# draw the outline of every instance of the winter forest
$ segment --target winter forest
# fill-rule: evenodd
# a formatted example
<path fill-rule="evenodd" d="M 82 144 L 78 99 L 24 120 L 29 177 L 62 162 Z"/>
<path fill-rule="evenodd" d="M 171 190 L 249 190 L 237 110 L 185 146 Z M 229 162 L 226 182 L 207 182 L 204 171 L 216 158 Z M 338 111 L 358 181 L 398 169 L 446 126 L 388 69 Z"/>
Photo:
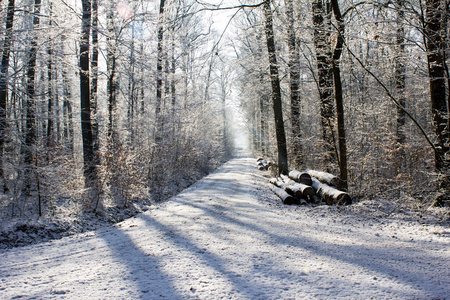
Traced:
<path fill-rule="evenodd" d="M 101 218 L 168 198 L 214 170 L 235 154 L 244 151 L 274 160 L 273 175 L 286 174 L 290 170 L 317 169 L 339 176 L 341 188 L 351 193 L 354 200 L 380 198 L 416 207 L 449 205 L 450 191 L 449 67 L 450 25 L 448 0 L 265 0 L 209 2 L 194 0 L 101 0 L 2 0 L 0 15 L 1 70 L 0 75 L 0 219 L 73 218 L 95 212 Z"/>

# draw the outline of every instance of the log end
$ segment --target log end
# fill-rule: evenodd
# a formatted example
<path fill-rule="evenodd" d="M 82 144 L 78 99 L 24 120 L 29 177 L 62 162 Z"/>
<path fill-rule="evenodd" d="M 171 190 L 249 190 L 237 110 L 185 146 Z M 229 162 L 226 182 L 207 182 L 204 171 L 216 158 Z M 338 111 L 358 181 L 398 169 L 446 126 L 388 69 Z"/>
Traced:
<path fill-rule="evenodd" d="M 345 193 L 341 193 L 337 198 L 337 204 L 340 205 L 348 205 L 352 204 L 352 199 L 349 194 Z"/>
<path fill-rule="evenodd" d="M 311 176 L 307 173 L 302 173 L 300 174 L 299 174 L 298 178 L 298 182 L 303 183 L 303 184 L 311 186 L 312 184 L 312 180 Z"/>

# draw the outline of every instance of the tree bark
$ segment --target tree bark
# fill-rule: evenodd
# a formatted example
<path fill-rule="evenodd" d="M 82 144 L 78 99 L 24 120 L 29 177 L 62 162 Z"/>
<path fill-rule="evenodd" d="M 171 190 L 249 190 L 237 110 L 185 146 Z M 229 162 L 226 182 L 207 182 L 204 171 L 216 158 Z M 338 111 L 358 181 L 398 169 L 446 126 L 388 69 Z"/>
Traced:
<path fill-rule="evenodd" d="M 314 44 L 316 52 L 317 67 L 318 73 L 318 85 L 321 108 L 321 123 L 324 154 L 324 166 L 328 171 L 333 172 L 333 166 L 337 160 L 337 151 L 334 139 L 334 129 L 335 115 L 333 101 L 333 81 L 332 58 L 332 50 L 329 42 L 331 35 L 331 9 L 329 0 L 313 0 L 312 5 L 314 32 Z"/>
<path fill-rule="evenodd" d="M 404 0 L 396 0 L 396 8 L 397 18 L 396 22 L 397 30 L 397 34 L 395 40 L 395 49 L 394 78 L 395 84 L 397 91 L 397 97 L 398 101 L 401 106 L 405 107 L 406 70 L 404 59 L 406 55 L 405 50 L 405 34 L 403 22 L 405 21 L 404 12 Z M 396 139 L 399 146 L 403 145 L 405 141 L 405 136 L 404 127 L 406 120 L 406 115 L 403 109 L 396 105 L 397 111 L 397 118 Z"/>
<path fill-rule="evenodd" d="M 36 99 L 35 82 L 37 55 L 38 46 L 37 43 L 37 37 L 33 31 L 33 37 L 31 38 L 27 70 L 27 78 L 26 89 L 27 93 L 26 108 L 26 122 L 25 144 L 23 149 L 25 166 L 25 173 L 24 178 L 25 182 L 24 187 L 24 193 L 29 195 L 32 181 L 31 170 L 33 163 L 33 148 L 36 142 Z M 33 30 L 37 29 L 41 19 L 39 18 L 41 5 L 41 0 L 35 0 L 34 4 L 33 21 Z"/>
<path fill-rule="evenodd" d="M 84 165 L 84 169 L 85 183 L 87 187 L 92 187 L 93 183 L 97 180 L 97 176 L 93 143 L 92 123 L 91 114 L 90 80 L 89 55 L 89 51 L 90 45 L 89 41 L 91 26 L 91 4 L 90 0 L 82 0 L 82 26 L 81 31 L 79 64 L 80 70 L 80 99 L 81 117 L 82 141 Z"/>
<path fill-rule="evenodd" d="M 7 138 L 7 128 L 8 126 L 6 117 L 7 103 L 8 78 L 8 74 L 10 54 L 12 41 L 12 34 L 14 18 L 15 6 L 15 0 L 9 0 L 7 8 L 6 25 L 6 29 L 4 35 L 3 49 L 1 65 L 0 76 L 0 179 L 2 182 L 3 191 L 7 191 L 6 181 L 4 177 L 3 165 L 4 159 L 4 146 L 6 142 Z"/>
<path fill-rule="evenodd" d="M 53 45 L 50 37 L 47 42 L 48 43 L 47 48 L 47 56 L 48 54 L 47 63 L 47 78 L 48 82 L 47 90 L 48 98 L 47 121 L 47 146 L 48 150 L 47 151 L 51 152 L 50 148 L 54 145 L 54 119 L 53 108 L 54 104 L 53 81 L 54 81 L 53 76 L 53 62 L 52 58 L 53 54 Z M 49 20 L 48 24 L 50 29 L 52 26 L 52 4 L 50 1 L 49 6 Z"/>
<path fill-rule="evenodd" d="M 301 139 L 302 138 L 300 121 L 301 113 L 300 84 L 300 62 L 299 51 L 297 44 L 294 26 L 295 24 L 295 19 L 293 15 L 293 0 L 285 0 L 286 9 L 288 42 L 289 54 L 288 68 L 289 72 L 290 98 L 291 112 L 291 123 L 293 162 L 294 168 L 301 168 L 303 161 L 303 157 Z"/>
<path fill-rule="evenodd" d="M 93 146 L 93 152 L 98 154 L 99 148 L 98 123 L 97 119 L 98 95 L 98 60 L 99 56 L 98 33 L 98 0 L 92 0 L 92 30 L 91 34 L 92 38 L 92 45 L 91 66 L 90 73 L 91 71 L 90 102 L 91 118 L 91 122 Z M 99 156 L 94 153 L 94 157 L 96 158 Z M 99 160 L 95 163 L 99 164 Z"/>
<path fill-rule="evenodd" d="M 108 110 L 108 135 L 113 141 L 116 137 L 115 111 L 116 107 L 116 82 L 115 78 L 116 70 L 116 41 L 113 15 L 114 11 L 114 3 L 115 2 L 111 1 L 108 9 L 107 18 L 107 29 L 108 33 L 107 38 L 107 88 Z"/>
<path fill-rule="evenodd" d="M 164 54 L 163 50 L 164 28 L 164 18 L 165 0 L 160 0 L 159 15 L 158 23 L 157 44 L 157 50 L 156 83 L 156 93 L 155 116 L 155 141 L 158 145 L 162 139 L 162 134 L 163 122 L 161 114 L 162 99 L 163 91 L 163 64 Z"/>
<path fill-rule="evenodd" d="M 273 26 L 273 20 L 270 0 L 265 0 L 263 5 L 265 18 L 265 29 L 269 59 L 270 77 L 271 78 L 273 106 L 275 122 L 276 135 L 278 152 L 278 174 L 288 174 L 288 163 L 286 139 L 282 108 L 282 102 L 280 84 L 276 54 Z"/>
<path fill-rule="evenodd" d="M 331 0 L 331 2 L 335 18 L 338 24 L 338 33 L 336 45 L 333 53 L 332 62 L 333 76 L 335 93 L 336 109 L 337 116 L 339 159 L 338 161 L 340 174 L 338 187 L 346 192 L 348 188 L 347 153 L 345 126 L 344 109 L 342 85 L 340 73 L 340 60 L 345 39 L 345 27 L 344 23 L 337 0 Z"/>
<path fill-rule="evenodd" d="M 450 199 L 450 179 L 449 175 L 450 167 L 450 132 L 448 126 L 449 119 L 448 114 L 448 106 L 446 94 L 445 73 L 445 63 L 444 58 L 445 44 L 442 38 L 447 27 L 443 22 L 443 14 L 445 10 L 444 2 L 439 0 L 426 0 L 425 27 L 425 34 L 427 53 L 428 67 L 430 82 L 430 96 L 434 130 L 436 137 L 435 165 L 439 175 L 437 186 L 438 193 L 436 202 L 439 206 Z"/>
<path fill-rule="evenodd" d="M 62 71 L 63 89 L 63 136 L 66 143 L 67 141 L 69 150 L 73 153 L 74 147 L 73 121 L 72 102 L 71 97 L 70 84 L 68 76 L 67 66 L 63 65 Z M 64 53 L 64 48 L 65 36 L 62 36 L 61 41 L 61 52 Z"/>

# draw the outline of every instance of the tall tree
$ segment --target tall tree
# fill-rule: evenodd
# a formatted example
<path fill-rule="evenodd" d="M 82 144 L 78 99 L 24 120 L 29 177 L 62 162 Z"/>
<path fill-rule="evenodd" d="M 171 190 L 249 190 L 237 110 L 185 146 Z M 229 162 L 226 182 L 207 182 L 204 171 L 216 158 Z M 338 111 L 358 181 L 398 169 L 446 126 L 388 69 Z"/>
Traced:
<path fill-rule="evenodd" d="M 62 135 L 65 143 L 67 143 L 69 151 L 73 154 L 74 146 L 74 137 L 73 118 L 72 107 L 71 90 L 71 86 L 69 77 L 68 72 L 69 65 L 63 62 L 62 65 L 61 75 L 62 79 L 62 94 L 63 98 L 62 105 L 62 124 L 63 126 Z M 60 40 L 60 52 L 64 54 L 67 52 L 65 50 L 67 38 L 63 33 Z"/>
<path fill-rule="evenodd" d="M 108 7 L 107 12 L 107 32 L 108 30 L 107 39 L 107 81 L 107 88 L 108 110 L 108 136 L 113 139 L 117 138 L 115 133 L 116 127 L 115 121 L 116 97 L 116 50 L 117 44 L 115 27 L 114 20 L 114 1 L 111 0 Z"/>
<path fill-rule="evenodd" d="M 332 28 L 331 25 L 331 6 L 329 0 L 313 0 L 312 5 L 314 32 L 314 46 L 316 51 L 316 55 L 318 76 L 317 83 L 319 91 L 322 134 L 324 151 L 324 167 L 329 171 L 333 171 L 333 166 L 337 160 L 336 157 L 336 149 L 334 139 L 334 123 L 335 115 L 333 101 L 333 81 L 332 58 L 332 49 L 330 44 Z"/>
<path fill-rule="evenodd" d="M 332 60 L 332 65 L 334 86 L 334 90 L 336 105 L 338 136 L 339 172 L 340 170 L 340 188 L 344 190 L 348 190 L 347 153 L 345 126 L 344 109 L 342 85 L 340 70 L 340 60 L 343 49 L 345 35 L 345 27 L 343 17 L 340 11 L 338 0 L 331 0 L 331 2 L 335 18 L 337 22 L 337 39 L 333 53 Z"/>
<path fill-rule="evenodd" d="M 89 53 L 90 45 L 91 15 L 91 4 L 90 0 L 82 0 L 82 21 L 80 45 L 79 67 L 80 69 L 80 97 L 81 119 L 82 140 L 84 167 L 85 182 L 87 187 L 93 187 L 93 185 L 97 180 L 96 162 L 94 150 L 91 113 L 90 80 Z"/>
<path fill-rule="evenodd" d="M 6 29 L 4 35 L 3 50 L 1 63 L 0 76 L 0 180 L 2 180 L 2 186 L 4 191 L 8 190 L 7 189 L 6 184 L 4 176 L 3 165 L 4 159 L 4 147 L 7 137 L 6 131 L 7 129 L 7 121 L 6 117 L 7 103 L 8 77 L 8 73 L 11 48 L 12 40 L 12 35 L 14 18 L 15 6 L 15 0 L 9 0 L 7 8 L 6 25 Z"/>
<path fill-rule="evenodd" d="M 34 4 L 33 19 L 33 29 L 29 52 L 27 67 L 27 76 L 26 89 L 27 93 L 26 108 L 26 124 L 25 143 L 23 151 L 24 152 L 25 172 L 25 178 L 24 191 L 27 195 L 30 191 L 31 183 L 31 167 L 33 163 L 33 148 L 36 142 L 36 133 L 37 129 L 36 118 L 36 92 L 35 88 L 36 82 L 36 69 L 38 45 L 36 31 L 39 26 L 40 18 L 41 0 L 35 0 Z"/>
<path fill-rule="evenodd" d="M 98 70 L 99 50 L 99 39 L 98 35 L 99 31 L 98 8 L 98 0 L 92 0 L 92 28 L 91 32 L 92 38 L 92 45 L 91 66 L 90 70 L 91 74 L 90 78 L 91 82 L 90 90 L 90 96 L 91 98 L 90 103 L 92 131 L 93 149 L 94 154 L 99 152 L 99 129 L 97 117 L 98 103 L 98 80 L 99 74 Z M 99 156 L 95 155 L 93 156 L 96 158 Z"/>
<path fill-rule="evenodd" d="M 443 38 L 445 35 L 447 28 L 444 16 L 447 12 L 446 7 L 446 2 L 442 0 L 426 0 L 425 25 L 424 29 L 426 42 L 428 67 L 430 84 L 430 96 L 434 130 L 436 137 L 435 165 L 439 175 L 437 183 L 438 192 L 437 203 L 441 205 L 450 199 L 450 132 L 449 125 L 448 106 L 446 94 L 447 92 L 445 76 L 445 60 L 444 56 L 445 50 L 445 44 Z"/>
<path fill-rule="evenodd" d="M 278 153 L 278 174 L 288 174 L 289 170 L 288 167 L 288 163 L 286 139 L 282 107 L 282 103 L 280 83 L 278 69 L 278 65 L 276 55 L 276 49 L 274 36 L 272 11 L 271 6 L 271 0 L 265 0 L 263 6 L 265 21 L 265 30 L 269 60 L 269 66 L 272 90 L 272 96 L 275 124 Z"/>
<path fill-rule="evenodd" d="M 402 107 L 405 107 L 406 101 L 405 88 L 406 90 L 406 72 L 405 59 L 406 55 L 405 50 L 405 30 L 404 26 L 405 16 L 405 0 L 395 0 L 396 16 L 396 30 L 394 60 L 394 82 L 396 87 L 399 106 L 396 106 L 397 115 L 396 118 L 397 123 L 396 126 L 396 141 L 398 149 L 399 149 L 397 157 L 399 171 L 403 172 L 405 162 L 404 157 L 405 153 L 404 148 L 405 138 L 405 133 L 406 113 Z"/>
<path fill-rule="evenodd" d="M 165 0 L 160 0 L 157 37 L 157 49 L 156 82 L 156 95 L 155 116 L 155 120 L 156 124 L 155 129 L 155 142 L 160 143 L 162 139 L 162 134 L 163 122 L 161 114 L 162 101 L 163 93 L 163 78 L 164 50 L 163 46 L 164 34 L 164 20 Z"/>
<path fill-rule="evenodd" d="M 295 20 L 294 15 L 293 0 L 285 0 L 287 23 L 287 34 L 289 53 L 289 59 L 288 63 L 289 75 L 290 97 L 291 113 L 291 121 L 293 161 L 294 168 L 300 168 L 303 163 L 303 156 L 301 142 L 302 135 L 301 132 L 301 124 L 300 122 L 301 114 L 300 84 L 300 63 L 299 50 L 297 46 L 297 41 L 295 31 Z"/>
<path fill-rule="evenodd" d="M 53 106 L 55 105 L 53 89 L 53 83 L 54 79 L 53 72 L 53 46 L 50 36 L 47 42 L 47 81 L 48 79 L 47 86 L 48 106 L 47 111 L 47 147 L 49 148 L 53 146 L 54 142 L 54 133 L 53 135 L 54 127 L 54 123 Z M 50 29 L 53 25 L 52 20 L 52 12 L 53 10 L 52 3 L 50 0 L 49 5 L 49 18 L 48 25 Z"/>

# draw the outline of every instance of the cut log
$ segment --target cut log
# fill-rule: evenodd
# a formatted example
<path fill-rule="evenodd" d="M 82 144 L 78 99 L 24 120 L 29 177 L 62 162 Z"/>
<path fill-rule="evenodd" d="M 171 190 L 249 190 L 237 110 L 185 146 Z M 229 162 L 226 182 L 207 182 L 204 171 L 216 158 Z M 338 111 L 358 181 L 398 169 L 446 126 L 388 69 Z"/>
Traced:
<path fill-rule="evenodd" d="M 301 197 L 301 191 L 299 196 L 295 190 L 291 189 L 289 184 L 286 183 L 282 178 L 278 177 L 279 178 L 271 178 L 269 181 L 269 182 L 277 187 L 282 189 L 292 196 L 296 196 Z"/>
<path fill-rule="evenodd" d="M 259 170 L 268 170 L 273 164 L 273 162 L 269 160 L 270 161 L 264 160 L 266 159 L 259 158 L 257 162 L 257 166 Z"/>
<path fill-rule="evenodd" d="M 268 169 L 268 165 L 267 161 L 263 159 L 259 159 L 257 162 L 258 170 L 266 170 Z"/>
<path fill-rule="evenodd" d="M 289 178 L 290 178 L 295 181 L 300 183 L 305 184 L 310 186 L 312 182 L 311 177 L 308 173 L 304 172 L 302 172 L 295 170 L 293 170 L 289 172 Z"/>
<path fill-rule="evenodd" d="M 295 195 L 300 198 L 308 199 L 312 199 L 315 193 L 314 189 L 310 186 L 300 183 L 293 183 L 291 184 L 286 184 L 285 190 L 289 193 L 293 195 Z"/>
<path fill-rule="evenodd" d="M 299 201 L 294 197 L 290 195 L 283 189 L 275 186 L 271 184 L 270 187 L 273 192 L 277 195 L 284 204 L 290 205 L 295 204 L 299 204 Z"/>
<path fill-rule="evenodd" d="M 294 181 L 287 176 L 283 174 L 280 174 L 280 178 L 287 184 L 291 184 L 295 182 L 296 181 Z"/>
<path fill-rule="evenodd" d="M 270 177 L 269 182 L 277 187 L 281 188 L 281 187 L 283 183 L 282 181 L 281 181 L 277 178 L 271 178 Z"/>
<path fill-rule="evenodd" d="M 306 173 L 308 173 L 310 176 L 315 178 L 321 182 L 331 186 L 338 187 L 339 187 L 339 178 L 336 176 L 332 174 L 326 172 L 311 170 L 307 170 Z"/>
<path fill-rule="evenodd" d="M 322 183 L 314 178 L 313 177 L 312 186 L 316 191 L 319 196 L 329 205 L 348 205 L 352 203 L 352 200 L 348 193 L 339 190 L 324 183 Z"/>
<path fill-rule="evenodd" d="M 313 199 L 314 194 L 315 196 L 315 192 L 313 188 L 309 185 L 308 185 L 301 183 L 296 182 L 285 175 L 280 175 L 282 180 L 287 184 L 287 185 L 286 189 L 290 189 L 292 192 L 288 190 L 288 193 L 295 194 L 297 197 L 302 198 L 309 200 L 309 202 L 314 202 Z"/>

